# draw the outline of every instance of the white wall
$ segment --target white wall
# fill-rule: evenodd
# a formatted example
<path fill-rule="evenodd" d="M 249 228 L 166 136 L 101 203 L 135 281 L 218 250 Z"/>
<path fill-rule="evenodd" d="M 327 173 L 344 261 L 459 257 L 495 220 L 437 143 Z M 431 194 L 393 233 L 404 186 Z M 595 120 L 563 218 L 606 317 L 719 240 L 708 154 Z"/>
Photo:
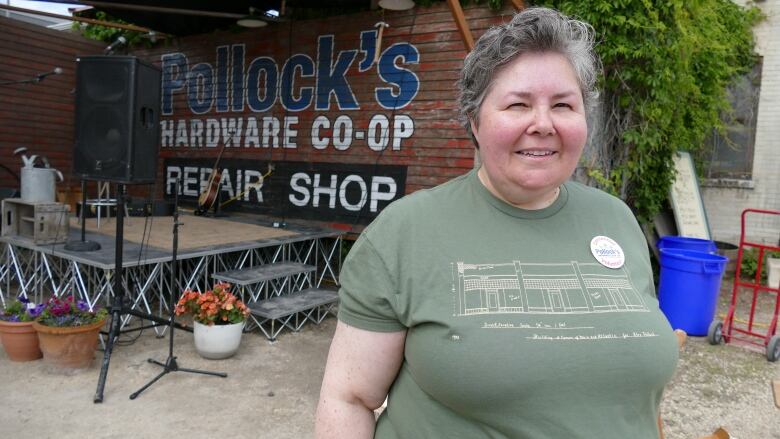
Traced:
<path fill-rule="evenodd" d="M 763 58 L 762 78 L 758 109 L 752 177 L 752 184 L 744 185 L 751 187 L 741 188 L 711 187 L 704 181 L 701 190 L 713 239 L 738 244 L 740 236 L 740 219 L 743 209 L 750 208 L 780 211 L 780 0 L 766 0 L 755 3 L 764 13 L 766 17 L 755 29 L 757 51 Z M 748 239 L 757 242 L 776 244 L 780 238 L 780 216 L 757 215 L 755 221 L 748 221 Z M 735 1 L 744 5 L 745 1 Z"/>

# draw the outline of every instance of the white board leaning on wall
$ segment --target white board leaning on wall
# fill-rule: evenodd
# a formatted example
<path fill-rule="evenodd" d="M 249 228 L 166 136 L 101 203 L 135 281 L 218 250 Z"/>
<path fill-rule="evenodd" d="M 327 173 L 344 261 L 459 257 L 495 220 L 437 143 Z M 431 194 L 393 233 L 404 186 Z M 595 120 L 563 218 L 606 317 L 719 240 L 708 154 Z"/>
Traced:
<path fill-rule="evenodd" d="M 677 152 L 674 157 L 675 179 L 670 190 L 670 198 L 679 236 L 705 239 L 710 240 L 711 238 L 709 226 L 706 215 L 692 158 L 688 152 Z"/>

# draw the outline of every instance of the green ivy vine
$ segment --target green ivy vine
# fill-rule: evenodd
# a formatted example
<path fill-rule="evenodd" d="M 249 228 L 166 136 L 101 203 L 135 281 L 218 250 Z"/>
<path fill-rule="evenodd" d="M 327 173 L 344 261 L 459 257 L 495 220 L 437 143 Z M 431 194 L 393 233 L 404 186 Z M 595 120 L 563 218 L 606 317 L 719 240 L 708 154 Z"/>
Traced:
<path fill-rule="evenodd" d="M 115 41 L 120 36 L 124 36 L 127 40 L 128 47 L 147 46 L 151 45 L 150 39 L 144 38 L 144 33 L 99 25 L 74 22 L 72 27 L 85 37 L 91 39 L 104 42 L 109 44 Z M 119 19 L 115 18 L 101 11 L 97 11 L 94 18 L 101 21 L 124 24 L 131 24 Z"/>

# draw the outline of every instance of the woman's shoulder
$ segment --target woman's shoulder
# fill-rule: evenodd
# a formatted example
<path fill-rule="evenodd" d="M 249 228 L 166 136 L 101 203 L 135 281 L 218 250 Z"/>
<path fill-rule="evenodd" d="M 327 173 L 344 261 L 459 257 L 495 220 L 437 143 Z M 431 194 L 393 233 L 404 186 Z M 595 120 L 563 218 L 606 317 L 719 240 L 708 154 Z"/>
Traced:
<path fill-rule="evenodd" d="M 589 202 L 595 202 L 611 204 L 625 204 L 620 198 L 595 187 L 589 186 L 577 181 L 571 180 L 565 183 L 566 187 L 570 194 L 578 199 L 583 199 Z"/>
<path fill-rule="evenodd" d="M 446 182 L 430 188 L 421 189 L 406 195 L 387 206 L 380 215 L 394 215 L 406 213 L 420 213 L 420 210 L 435 209 L 439 203 L 445 202 L 453 196 L 459 197 L 470 173 L 467 173 L 456 177 Z"/>
<path fill-rule="evenodd" d="M 614 209 L 629 213 L 632 213 L 627 204 L 621 199 L 600 189 L 572 180 L 565 183 L 570 199 L 575 201 L 590 208 L 607 209 Z"/>
<path fill-rule="evenodd" d="M 429 217 L 445 210 L 444 206 L 453 202 L 457 202 L 458 198 L 462 196 L 462 192 L 466 184 L 469 173 L 465 173 L 435 187 L 421 189 L 406 195 L 399 199 L 394 201 L 385 207 L 366 229 L 392 227 L 406 227 L 407 222 L 414 222 L 421 217 Z"/>

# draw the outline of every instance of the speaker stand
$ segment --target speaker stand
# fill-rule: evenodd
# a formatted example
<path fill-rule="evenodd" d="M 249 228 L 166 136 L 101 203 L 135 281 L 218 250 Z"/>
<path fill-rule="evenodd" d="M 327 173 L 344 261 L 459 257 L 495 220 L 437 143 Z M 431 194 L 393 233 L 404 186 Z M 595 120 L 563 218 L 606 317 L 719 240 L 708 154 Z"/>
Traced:
<path fill-rule="evenodd" d="M 175 298 L 174 290 L 178 273 L 177 251 L 178 247 L 178 228 L 180 224 L 178 221 L 178 188 L 179 182 L 177 178 L 176 185 L 176 189 L 174 197 L 173 232 L 172 267 L 170 284 L 171 290 L 168 299 L 169 310 L 170 314 L 169 319 L 169 351 L 167 360 L 164 363 L 153 359 L 149 357 L 148 362 L 163 367 L 163 370 L 154 378 L 137 391 L 129 396 L 131 400 L 135 399 L 144 391 L 165 375 L 171 372 L 184 372 L 202 374 L 227 378 L 227 373 L 205 371 L 193 369 L 180 368 L 173 353 L 174 336 Z"/>
<path fill-rule="evenodd" d="M 86 182 L 83 178 L 81 181 L 81 188 L 82 196 L 80 221 L 81 231 L 81 237 L 80 241 L 69 241 L 64 245 L 64 249 L 68 251 L 81 252 L 100 250 L 101 247 L 99 243 L 92 241 L 87 241 L 85 238 L 85 229 L 87 201 L 86 186 Z"/>
<path fill-rule="evenodd" d="M 111 308 L 111 320 L 110 327 L 105 348 L 104 355 L 94 402 L 99 403 L 103 401 L 103 393 L 110 360 L 114 344 L 119 335 L 121 324 L 121 318 L 123 309 L 124 295 L 124 288 L 122 280 L 123 276 L 123 226 L 124 218 L 125 188 L 125 184 L 118 184 L 117 189 L 116 235 L 115 240 L 115 266 L 113 282 L 113 298 Z"/>
<path fill-rule="evenodd" d="M 104 356 L 94 399 L 94 403 L 101 403 L 103 399 L 103 394 L 111 355 L 116 341 L 119 335 L 122 322 L 122 316 L 129 314 L 155 323 L 149 326 L 144 326 L 133 330 L 137 330 L 171 324 L 170 320 L 133 310 L 124 305 L 125 294 L 123 282 L 123 234 L 124 208 L 126 200 L 125 185 L 120 183 L 117 188 L 116 239 L 115 267 L 113 276 L 113 296 L 110 309 L 111 322 L 104 353 Z"/>

